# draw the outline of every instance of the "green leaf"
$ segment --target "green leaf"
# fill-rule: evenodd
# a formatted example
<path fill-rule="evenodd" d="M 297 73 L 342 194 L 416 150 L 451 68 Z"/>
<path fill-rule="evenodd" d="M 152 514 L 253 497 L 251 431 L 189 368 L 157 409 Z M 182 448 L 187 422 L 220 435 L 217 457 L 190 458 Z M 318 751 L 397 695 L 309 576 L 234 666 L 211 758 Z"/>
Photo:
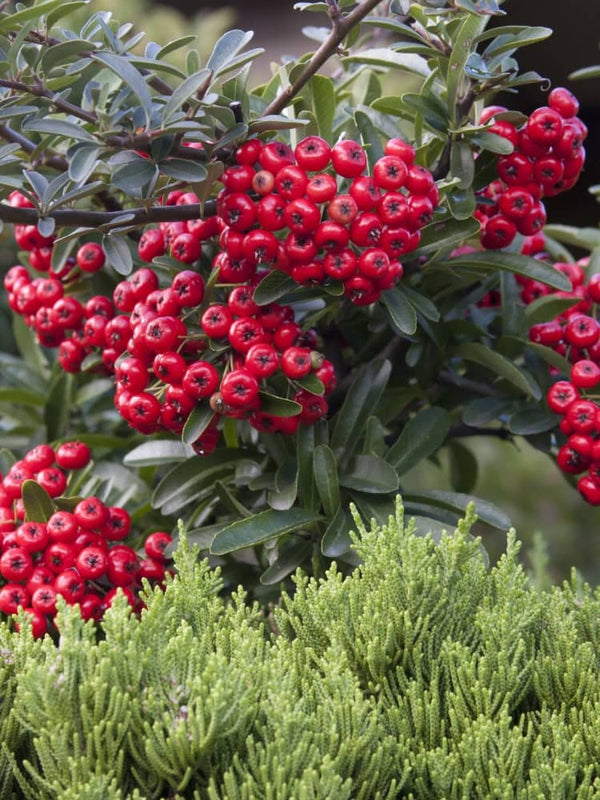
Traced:
<path fill-rule="evenodd" d="M 214 490 L 225 509 L 237 516 L 248 517 L 252 515 L 250 511 L 244 506 L 237 499 L 233 494 L 221 481 L 217 480 L 214 484 Z"/>
<path fill-rule="evenodd" d="M 358 63 L 361 65 L 371 65 L 404 71 L 424 77 L 429 77 L 431 70 L 426 59 L 421 56 L 410 53 L 406 53 L 396 52 L 387 48 L 370 48 L 342 58 L 343 63 Z"/>
<path fill-rule="evenodd" d="M 422 410 L 407 422 L 398 438 L 388 451 L 385 457 L 386 461 L 394 467 L 398 476 L 403 475 L 423 460 L 439 449 L 445 440 L 451 424 L 451 416 L 446 410 L 436 406 L 432 406 Z"/>
<path fill-rule="evenodd" d="M 202 164 L 189 160 L 178 158 L 168 158 L 158 163 L 159 171 L 163 174 L 181 181 L 189 183 L 200 182 L 204 181 L 208 175 L 206 167 Z"/>
<path fill-rule="evenodd" d="M 597 228 L 569 226 L 565 225 L 552 224 L 544 227 L 544 232 L 547 232 L 552 238 L 569 245 L 586 248 L 590 250 L 600 246 L 600 230 Z"/>
<path fill-rule="evenodd" d="M 295 380 L 294 383 L 310 393 L 319 396 L 323 396 L 325 392 L 325 387 L 323 382 L 312 372 L 300 379 Z"/>
<path fill-rule="evenodd" d="M 227 32 L 221 36 L 214 46 L 213 50 L 207 62 L 206 67 L 216 75 L 227 68 L 237 54 L 250 42 L 253 37 L 253 31 L 246 32 L 238 29 L 227 31 Z"/>
<path fill-rule="evenodd" d="M 469 136 L 470 141 L 479 147 L 490 152 L 501 155 L 508 155 L 514 152 L 514 146 L 509 140 L 492 132 L 486 131 L 482 131 Z"/>
<path fill-rule="evenodd" d="M 156 53 L 156 59 L 162 60 L 166 55 L 191 43 L 197 39 L 197 35 L 193 34 L 191 35 L 185 35 L 177 38 L 169 42 Z"/>
<path fill-rule="evenodd" d="M 46 375 L 48 371 L 48 363 L 38 344 L 32 331 L 26 324 L 22 316 L 14 314 L 13 317 L 13 332 L 18 349 L 25 361 L 37 374 Z"/>
<path fill-rule="evenodd" d="M 285 272 L 278 270 L 270 270 L 255 288 L 253 295 L 254 302 L 260 305 L 266 305 L 275 302 L 298 287 L 298 284 Z"/>
<path fill-rule="evenodd" d="M 192 96 L 201 89 L 207 87 L 212 75 L 211 68 L 204 68 L 191 75 L 178 85 L 167 101 L 163 109 L 163 124 L 165 124 L 178 112 L 182 110 L 182 106 L 188 102 Z"/>
<path fill-rule="evenodd" d="M 311 545 L 309 540 L 295 538 L 297 539 L 286 543 L 280 547 L 276 560 L 270 565 L 260 577 L 261 584 L 266 585 L 272 585 L 278 583 L 290 574 L 302 564 L 311 552 Z"/>
<path fill-rule="evenodd" d="M 105 234 L 102 239 L 102 245 L 108 259 L 113 268 L 120 274 L 126 276 L 130 274 L 133 268 L 133 258 L 125 237 L 117 234 Z"/>
<path fill-rule="evenodd" d="M 215 415 L 208 403 L 195 406 L 189 416 L 184 426 L 181 439 L 184 444 L 191 445 L 199 438 L 206 429 Z"/>
<path fill-rule="evenodd" d="M 339 479 L 340 485 L 346 488 L 368 493 L 379 494 L 385 494 L 398 490 L 398 476 L 393 466 L 382 458 L 375 455 L 358 455 L 351 460 Z"/>
<path fill-rule="evenodd" d="M 536 43 L 544 40 L 552 35 L 552 28 L 537 26 L 514 26 L 503 26 L 486 31 L 478 36 L 478 43 L 493 37 L 492 41 L 487 47 L 485 51 L 486 56 L 496 56 L 504 52 L 515 50 L 516 48 Z"/>
<path fill-rule="evenodd" d="M 39 407 L 44 406 L 47 397 L 35 391 L 13 387 L 0 387 L 0 402 L 21 405 Z"/>
<path fill-rule="evenodd" d="M 407 93 L 402 96 L 402 103 L 409 111 L 412 114 L 416 113 L 421 115 L 429 127 L 438 132 L 446 135 L 450 125 L 450 121 L 447 114 L 447 109 L 436 99 L 429 95 L 422 95 L 411 93 Z"/>
<path fill-rule="evenodd" d="M 14 30 L 26 22 L 39 19 L 44 15 L 62 6 L 65 0 L 46 0 L 46 2 L 40 2 L 24 8 L 12 14 L 5 14 L 0 20 L 0 33 L 4 33 L 11 30 Z"/>
<path fill-rule="evenodd" d="M 450 481 L 454 490 L 458 492 L 468 493 L 472 491 L 476 485 L 478 474 L 478 461 L 472 451 L 461 443 L 452 439 L 448 444 L 449 464 Z"/>
<path fill-rule="evenodd" d="M 222 555 L 269 541 L 283 535 L 305 527 L 322 519 L 321 515 L 299 508 L 292 508 L 285 511 L 278 511 L 269 509 L 247 518 L 235 522 L 222 529 L 214 538 L 210 550 L 213 555 Z"/>
<path fill-rule="evenodd" d="M 58 136 L 64 139 L 73 139 L 77 141 L 92 143 L 97 145 L 96 138 L 81 126 L 67 121 L 44 117 L 36 119 L 29 119 L 22 126 L 24 130 L 50 134 Z"/>
<path fill-rule="evenodd" d="M 155 489 L 151 500 L 153 508 L 160 508 L 164 514 L 176 513 L 199 496 L 200 492 L 212 485 L 215 480 L 220 480 L 230 475 L 234 472 L 237 462 L 245 458 L 245 453 L 241 450 L 220 449 L 208 456 L 197 456 L 173 467 L 165 476 Z"/>
<path fill-rule="evenodd" d="M 333 141 L 333 127 L 335 108 L 336 107 L 334 86 L 332 80 L 328 77 L 318 74 L 311 77 L 310 86 L 312 101 L 312 109 L 318 125 L 320 135 L 328 141 Z"/>
<path fill-rule="evenodd" d="M 524 312 L 528 327 L 541 323 L 553 320 L 566 310 L 580 301 L 579 297 L 573 296 L 572 298 L 560 297 L 551 294 L 536 298 L 533 302 L 526 306 Z"/>
<path fill-rule="evenodd" d="M 167 439 L 156 439 L 155 441 L 149 442 L 144 442 L 131 450 L 124 456 L 123 463 L 129 467 L 147 467 L 162 464 L 170 464 L 176 461 L 185 461 L 193 456 L 194 452 L 190 446 L 178 441 Z"/>
<path fill-rule="evenodd" d="M 538 407 L 530 407 L 517 412 L 511 415 L 508 422 L 508 427 L 513 434 L 526 436 L 532 435 L 553 429 L 557 426 L 557 419 L 556 415 L 549 413 Z"/>
<path fill-rule="evenodd" d="M 369 170 L 372 172 L 374 165 L 384 154 L 384 150 L 380 136 L 371 119 L 369 114 L 361 110 L 356 110 L 354 114 L 354 118 L 366 151 Z"/>
<path fill-rule="evenodd" d="M 260 406 L 261 411 L 275 416 L 288 417 L 295 416 L 301 413 L 302 409 L 301 405 L 295 401 L 290 400 L 265 392 L 259 392 Z"/>
<path fill-rule="evenodd" d="M 363 431 L 366 421 L 379 401 L 391 374 L 391 363 L 386 360 L 377 360 L 366 365 L 359 370 L 345 397 L 342 407 L 335 417 L 335 421 L 331 438 L 331 447 L 338 456 L 343 453 L 350 454 L 356 447 Z"/>
<path fill-rule="evenodd" d="M 22 499 L 25 510 L 26 520 L 45 523 L 55 513 L 56 509 L 50 496 L 42 486 L 34 480 L 25 480 L 22 486 Z"/>
<path fill-rule="evenodd" d="M 440 312 L 432 301 L 427 297 L 421 293 L 413 289 L 405 284 L 401 283 L 396 288 L 411 304 L 419 314 L 426 319 L 434 322 L 438 322 L 440 318 Z"/>
<path fill-rule="evenodd" d="M 139 156 L 136 156 L 126 163 L 114 170 L 111 176 L 111 183 L 122 191 L 134 197 L 141 197 L 142 191 L 144 187 L 156 179 L 158 168 L 152 161 L 143 158 Z"/>
<path fill-rule="evenodd" d="M 74 57 L 78 58 L 84 53 L 94 49 L 94 43 L 87 40 L 79 39 L 73 39 L 51 45 L 44 50 L 39 63 L 39 68 L 41 72 L 47 74 L 56 66 L 63 66 L 70 62 Z"/>
<path fill-rule="evenodd" d="M 71 406 L 74 382 L 74 375 L 62 371 L 54 381 L 51 387 L 46 404 L 44 414 L 44 420 L 47 431 L 47 441 L 51 441 L 63 437 L 66 433 L 69 420 L 69 414 Z"/>
<path fill-rule="evenodd" d="M 270 131 L 283 130 L 290 130 L 305 126 L 308 120 L 287 117 L 280 115 L 267 115 L 248 122 L 248 134 L 258 134 Z"/>
<path fill-rule="evenodd" d="M 318 511 L 320 503 L 318 492 L 313 473 L 313 461 L 318 425 L 299 425 L 296 434 L 296 454 L 298 466 L 298 497 L 303 507 L 314 511 Z"/>
<path fill-rule="evenodd" d="M 103 64 L 120 78 L 132 91 L 138 98 L 146 119 L 146 127 L 149 129 L 151 125 L 152 105 L 152 99 L 150 91 L 143 76 L 130 62 L 127 58 L 110 52 L 95 52 L 90 57 Z"/>
<path fill-rule="evenodd" d="M 466 141 L 462 140 L 456 140 L 451 143 L 450 158 L 450 172 L 452 176 L 459 179 L 458 188 L 463 190 L 468 188 L 472 185 L 475 172 L 475 163 L 472 149 Z"/>
<path fill-rule="evenodd" d="M 455 355 L 467 361 L 471 361 L 489 369 L 497 375 L 510 383 L 521 391 L 537 400 L 541 398 L 541 388 L 529 373 L 515 365 L 512 361 L 478 342 L 469 342 L 459 345 L 454 351 Z"/>
<path fill-rule="evenodd" d="M 512 335 L 516 336 L 520 333 L 524 325 L 524 313 L 522 304 L 520 301 L 520 288 L 516 281 L 515 277 L 512 273 L 502 272 L 500 276 L 500 286 L 502 302 L 501 308 L 502 324 L 502 331 L 505 336 Z"/>
<path fill-rule="evenodd" d="M 493 504 L 466 494 L 434 490 L 416 493 L 410 493 L 403 495 L 406 502 L 417 502 L 435 506 L 455 512 L 461 515 L 465 512 L 468 505 L 472 502 L 479 519 L 487 524 L 504 532 L 508 531 L 512 526 L 510 518 Z"/>
<path fill-rule="evenodd" d="M 570 291 L 571 285 L 567 277 L 550 265 L 533 258 L 514 253 L 491 251 L 484 251 L 457 256 L 440 263 L 452 268 L 465 267 L 471 269 L 494 270 L 498 269 L 510 271 L 541 282 L 554 288 L 564 291 Z M 600 237 L 600 231 L 597 232 Z"/>
<path fill-rule="evenodd" d="M 464 407 L 461 418 L 464 423 L 472 427 L 478 427 L 497 420 L 502 416 L 511 412 L 515 405 L 515 400 L 504 397 L 486 397 L 473 399 Z"/>
<path fill-rule="evenodd" d="M 352 541 L 349 533 L 353 526 L 353 521 L 347 512 L 342 507 L 338 507 L 337 511 L 325 531 L 321 543 L 321 552 L 327 557 L 332 558 L 336 558 L 349 551 L 352 545 Z"/>
<path fill-rule="evenodd" d="M 331 519 L 335 516 L 340 506 L 339 479 L 338 480 L 337 460 L 332 449 L 326 445 L 322 444 L 316 447 L 314 451 L 313 462 L 313 469 L 314 479 L 323 508 L 327 517 Z"/>
<path fill-rule="evenodd" d="M 449 59 L 446 79 L 447 91 L 447 104 L 455 124 L 459 122 L 459 106 L 458 99 L 459 91 L 463 85 L 465 65 L 472 51 L 476 49 L 474 45 L 474 38 L 486 27 L 487 19 L 479 15 L 470 14 L 465 16 L 462 23 L 453 38 L 453 46 Z M 460 188 L 467 188 L 465 185 Z"/>
<path fill-rule="evenodd" d="M 420 246 L 411 254 L 415 257 L 443 249 L 458 246 L 466 240 L 475 236 L 479 233 L 480 225 L 478 221 L 472 218 L 458 220 L 450 218 L 441 222 L 434 222 L 422 229 Z"/>
<path fill-rule="evenodd" d="M 569 376 L 572 365 L 567 359 L 552 348 L 538 343 L 527 341 L 525 343 L 529 349 L 535 353 L 545 362 L 559 370 L 564 376 Z"/>
<path fill-rule="evenodd" d="M 268 503 L 274 510 L 283 511 L 289 509 L 293 506 L 297 498 L 298 478 L 298 466 L 296 458 L 288 458 L 278 467 L 275 477 L 275 488 L 268 495 Z"/>
<path fill-rule="evenodd" d="M 600 77 L 600 65 L 595 65 L 578 69 L 572 72 L 568 76 L 570 80 L 577 80 L 582 79 L 595 78 Z"/>
<path fill-rule="evenodd" d="M 401 292 L 396 287 L 382 292 L 381 298 L 388 312 L 391 324 L 394 330 L 400 334 L 409 336 L 415 333 L 417 329 L 417 316 L 413 306 L 408 300 L 405 294 Z"/>

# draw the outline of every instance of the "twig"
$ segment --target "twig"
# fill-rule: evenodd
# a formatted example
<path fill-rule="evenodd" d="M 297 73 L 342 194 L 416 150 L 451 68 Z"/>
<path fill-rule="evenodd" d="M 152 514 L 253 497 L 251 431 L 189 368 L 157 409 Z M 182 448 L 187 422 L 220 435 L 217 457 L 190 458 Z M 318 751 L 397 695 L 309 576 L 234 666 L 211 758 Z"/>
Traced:
<path fill-rule="evenodd" d="M 110 227 L 112 222 L 117 226 L 137 226 L 153 223 L 195 220 L 212 216 L 216 213 L 216 200 L 205 201 L 203 209 L 200 204 L 194 204 L 175 206 L 155 206 L 150 208 L 140 207 L 115 211 L 91 211 L 76 209 L 58 209 L 48 215 L 56 221 L 56 227 Z M 36 225 L 39 219 L 39 214 L 36 209 L 15 207 L 0 202 L 0 220 L 21 225 Z M 131 219 L 126 222 L 117 221 L 126 214 L 131 215 Z"/>
<path fill-rule="evenodd" d="M 358 24 L 363 18 L 379 4 L 380 0 L 365 0 L 347 15 L 333 12 L 330 4 L 330 16 L 332 24 L 332 28 L 328 37 L 315 52 L 298 77 L 292 84 L 281 92 L 267 107 L 263 112 L 264 116 L 280 113 L 301 90 L 310 79 L 324 64 L 329 58 L 335 55 L 341 42 L 354 26 Z"/>
<path fill-rule="evenodd" d="M 502 394 L 488 385 L 466 378 L 448 370 L 441 370 L 438 374 L 438 379 L 440 383 L 451 385 L 474 392 L 481 395 L 493 397 L 500 397 Z"/>
<path fill-rule="evenodd" d="M 461 423 L 452 426 L 447 434 L 447 438 L 460 438 L 478 436 L 484 436 L 498 438 L 502 440 L 512 440 L 513 434 L 506 428 L 492 428 L 468 426 L 468 425 Z"/>

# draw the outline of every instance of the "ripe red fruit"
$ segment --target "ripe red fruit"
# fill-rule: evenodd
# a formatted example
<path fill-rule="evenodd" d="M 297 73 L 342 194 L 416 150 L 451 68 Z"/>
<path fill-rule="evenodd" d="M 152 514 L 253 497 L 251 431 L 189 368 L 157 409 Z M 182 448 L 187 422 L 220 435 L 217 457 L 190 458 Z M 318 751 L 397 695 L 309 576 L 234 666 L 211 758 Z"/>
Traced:
<path fill-rule="evenodd" d="M 164 552 L 166 548 L 172 541 L 171 535 L 166 532 L 158 531 L 149 535 L 146 539 L 144 545 L 144 549 L 148 557 L 157 561 L 166 561 L 166 557 Z"/>
<path fill-rule="evenodd" d="M 106 571 L 108 563 L 108 556 L 106 551 L 99 547 L 90 546 L 82 549 L 79 553 L 76 560 L 76 568 L 83 579 L 88 580 L 95 580 L 101 577 Z"/>
<path fill-rule="evenodd" d="M 50 539 L 46 523 L 32 521 L 28 521 L 19 526 L 16 531 L 16 539 L 19 546 L 31 554 L 43 551 Z"/>
<path fill-rule="evenodd" d="M 593 361 L 586 359 L 582 359 L 573 364 L 570 374 L 570 380 L 577 388 L 592 388 L 600 382 L 600 366 Z"/>
<path fill-rule="evenodd" d="M 367 160 L 365 152 L 360 144 L 352 140 L 342 140 L 333 147 L 331 153 L 331 159 L 335 172 L 343 177 L 350 178 L 355 178 L 362 174 L 367 165 Z"/>
<path fill-rule="evenodd" d="M 78 525 L 86 530 L 99 528 L 108 520 L 108 510 L 102 501 L 96 497 L 89 497 L 80 501 L 75 507 L 73 513 Z"/>
<path fill-rule="evenodd" d="M 259 380 L 270 376 L 276 372 L 279 366 L 279 357 L 276 350 L 272 345 L 264 343 L 260 343 L 250 347 L 245 356 L 244 366 Z"/>
<path fill-rule="evenodd" d="M 311 356 L 311 352 L 308 348 L 292 346 L 288 348 L 282 353 L 281 360 L 281 367 L 282 371 L 286 377 L 296 380 L 308 375 L 312 371 Z"/>
<path fill-rule="evenodd" d="M 384 150 L 386 156 L 395 156 L 401 159 L 407 165 L 413 164 L 416 152 L 414 147 L 410 144 L 398 138 L 392 138 L 386 142 Z"/>
<path fill-rule="evenodd" d="M 64 570 L 58 574 L 54 582 L 54 588 L 57 594 L 62 595 L 68 604 L 72 605 L 80 601 L 85 593 L 85 583 L 78 571 L 72 567 Z"/>
<path fill-rule="evenodd" d="M 87 242 L 80 246 L 76 254 L 76 264 L 82 271 L 92 273 L 101 269 L 105 262 L 105 254 L 100 244 L 93 242 Z"/>
<path fill-rule="evenodd" d="M 576 116 L 579 110 L 579 103 L 576 97 L 570 91 L 563 87 L 557 87 L 552 90 L 548 96 L 548 105 L 559 113 L 565 119 L 571 118 Z"/>
<path fill-rule="evenodd" d="M 20 606 L 23 608 L 27 607 L 30 601 L 30 597 L 25 587 L 17 583 L 10 582 L 4 585 L 0 590 L 0 611 L 8 615 L 16 614 Z"/>
<path fill-rule="evenodd" d="M 373 181 L 376 186 L 386 190 L 396 190 L 404 185 L 408 176 L 408 169 L 406 164 L 401 158 L 391 155 L 386 155 L 376 161 L 373 167 Z"/>
<path fill-rule="evenodd" d="M 5 550 L 0 557 L 0 573 L 7 581 L 24 582 L 31 576 L 34 567 L 31 555 L 25 548 L 17 546 Z"/>
<path fill-rule="evenodd" d="M 64 469 L 70 470 L 75 469 L 81 469 L 88 465 L 91 458 L 91 452 L 89 447 L 81 441 L 70 441 L 64 443 L 57 448 L 56 455 L 56 461 L 58 465 Z"/>
<path fill-rule="evenodd" d="M 204 361 L 196 361 L 189 366 L 184 375 L 182 381 L 182 387 L 189 397 L 193 399 L 199 399 L 211 396 L 214 392 L 219 384 L 220 376 L 217 370 L 210 362 Z"/>
<path fill-rule="evenodd" d="M 187 264 L 191 264 L 200 258 L 202 250 L 202 245 L 200 240 L 195 236 L 188 232 L 183 232 L 176 236 L 172 242 L 170 247 L 171 255 L 177 260 Z"/>
<path fill-rule="evenodd" d="M 330 161 L 331 157 L 331 147 L 324 139 L 318 136 L 310 136 L 301 140 L 295 148 L 294 153 L 297 164 L 303 169 L 308 171 L 317 172 L 326 168 Z"/>
<path fill-rule="evenodd" d="M 161 230 L 157 228 L 147 229 L 142 235 L 138 243 L 138 254 L 142 260 L 150 262 L 155 258 L 164 255 L 165 251 L 165 244 L 163 234 Z"/>
<path fill-rule="evenodd" d="M 560 140 L 563 128 L 563 118 L 557 111 L 549 107 L 539 107 L 529 117 L 526 124 L 526 130 L 529 136 L 533 141 L 548 145 L 552 145 L 556 143 Z"/>
<path fill-rule="evenodd" d="M 229 406 L 236 408 L 245 408 L 251 406 L 258 396 L 259 386 L 257 379 L 251 372 L 245 369 L 235 369 L 228 373 L 223 379 L 220 390 L 224 402 Z"/>

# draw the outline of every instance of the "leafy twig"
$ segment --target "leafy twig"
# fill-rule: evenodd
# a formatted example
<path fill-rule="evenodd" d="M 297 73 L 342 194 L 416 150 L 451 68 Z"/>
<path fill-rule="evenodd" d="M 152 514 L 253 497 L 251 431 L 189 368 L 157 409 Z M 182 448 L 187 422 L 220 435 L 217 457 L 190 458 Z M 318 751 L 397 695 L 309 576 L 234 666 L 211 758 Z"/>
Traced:
<path fill-rule="evenodd" d="M 332 25 L 330 34 L 315 52 L 298 77 L 291 85 L 283 90 L 267 107 L 263 112 L 265 116 L 280 113 L 301 90 L 310 79 L 337 51 L 339 46 L 345 37 L 351 30 L 356 25 L 371 11 L 379 4 L 380 0 L 364 0 L 348 14 L 342 15 L 337 8 L 337 3 L 333 4 L 338 12 L 332 14 L 331 3 L 329 12 Z"/>

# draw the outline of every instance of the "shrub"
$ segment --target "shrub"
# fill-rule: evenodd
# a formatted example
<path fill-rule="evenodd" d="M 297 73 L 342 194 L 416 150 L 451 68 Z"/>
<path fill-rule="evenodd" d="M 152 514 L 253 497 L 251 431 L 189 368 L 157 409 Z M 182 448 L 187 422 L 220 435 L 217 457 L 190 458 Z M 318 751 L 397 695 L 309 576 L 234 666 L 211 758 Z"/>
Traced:
<path fill-rule="evenodd" d="M 517 562 L 518 542 L 511 530 L 504 556 L 490 569 L 480 542 L 469 534 L 472 511 L 452 535 L 420 537 L 398 503 L 394 519 L 366 530 L 356 515 L 355 548 L 363 563 L 351 576 L 343 577 L 334 564 L 320 581 L 297 572 L 295 590 L 267 618 L 238 591 L 228 603 L 220 595 L 221 577 L 184 542 L 176 554 L 177 573 L 164 592 L 150 590 L 141 619 L 132 615 L 124 599 L 107 610 L 98 642 L 93 627 L 65 604 L 60 611 L 60 647 L 0 628 L 2 797 L 123 799 L 146 798 L 349 798 L 591 798 L 600 796 L 598 655 L 600 595 L 576 582 L 538 593 Z"/>

